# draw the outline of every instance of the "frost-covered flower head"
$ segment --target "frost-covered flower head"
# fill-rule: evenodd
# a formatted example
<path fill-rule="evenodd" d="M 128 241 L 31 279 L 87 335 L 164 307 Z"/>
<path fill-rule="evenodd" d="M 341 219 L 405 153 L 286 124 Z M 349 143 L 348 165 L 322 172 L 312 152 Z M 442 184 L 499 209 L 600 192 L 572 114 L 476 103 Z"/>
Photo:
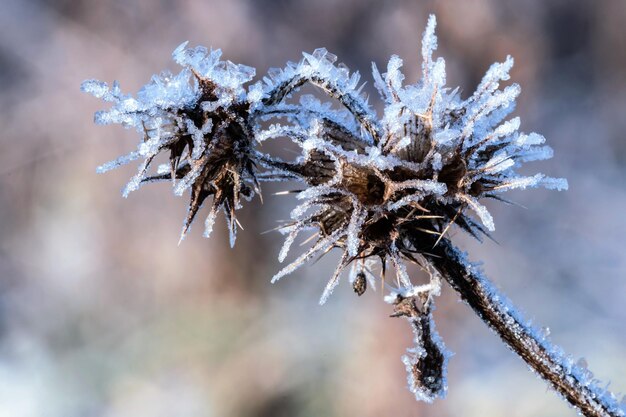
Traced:
<path fill-rule="evenodd" d="M 205 236 L 210 234 L 218 211 L 222 209 L 226 216 L 233 245 L 236 234 L 235 210 L 239 208 L 241 198 L 251 198 L 258 190 L 253 153 L 253 136 L 249 118 L 250 103 L 244 86 L 256 75 L 254 68 L 220 60 L 221 51 L 198 47 L 188 50 L 186 41 L 173 52 L 173 59 L 184 68 L 176 75 L 166 72 L 156 75 L 139 92 L 136 98 L 122 94 L 117 81 L 110 89 L 105 82 L 90 79 L 82 84 L 82 90 L 95 96 L 114 103 L 110 109 L 96 113 L 95 119 L 98 124 L 118 123 L 128 128 L 134 128 L 143 135 L 136 151 L 101 166 L 98 172 L 104 172 L 137 159 L 143 159 L 138 172 L 130 181 L 124 190 L 124 197 L 147 182 L 171 180 L 176 194 L 181 195 L 189 189 L 191 196 L 188 214 L 183 226 L 182 239 L 202 204 L 210 196 L 214 196 L 211 208 L 205 223 Z M 160 165 L 154 173 L 148 172 L 151 164 L 160 153 L 168 154 L 169 164 Z"/>
<path fill-rule="evenodd" d="M 385 104 L 383 117 L 378 120 L 357 88 L 358 74 L 349 77 L 346 68 L 334 66 L 335 57 L 322 49 L 308 56 L 298 65 L 291 65 L 274 81 L 275 85 L 285 83 L 284 79 L 307 78 L 339 100 L 352 117 L 316 106 L 308 117 L 295 120 L 302 132 L 291 137 L 297 137 L 303 151 L 296 170 L 310 186 L 296 196 L 303 202 L 292 212 L 293 222 L 282 228 L 287 238 L 279 259 L 283 260 L 298 234 L 307 229 L 317 231 L 317 237 L 309 249 L 276 275 L 277 279 L 293 271 L 306 261 L 337 247 L 342 249 L 342 257 L 322 296 L 322 304 L 336 285 L 342 270 L 352 262 L 361 265 L 366 258 L 379 257 L 384 270 L 387 260 L 395 267 L 397 279 L 394 294 L 413 294 L 417 292 L 406 271 L 406 262 L 428 265 L 422 257 L 455 225 L 479 239 L 495 228 L 493 218 L 479 200 L 486 198 L 501 199 L 501 193 L 514 188 L 542 187 L 561 190 L 567 188 L 567 181 L 542 175 L 522 176 L 516 171 L 525 162 L 551 158 L 552 150 L 543 144 L 545 138 L 535 133 L 519 133 L 520 118 L 505 119 L 514 107 L 520 88 L 516 83 L 500 89 L 501 82 L 508 80 L 513 61 L 510 57 L 491 66 L 473 95 L 463 101 L 457 90 L 446 89 L 445 60 L 432 56 L 437 45 L 435 16 L 431 16 L 422 40 L 422 79 L 414 85 L 403 85 L 402 60 L 395 55 L 389 60 L 386 73 L 381 75 L 373 63 L 374 82 Z M 358 274 L 362 267 L 352 268 Z"/>

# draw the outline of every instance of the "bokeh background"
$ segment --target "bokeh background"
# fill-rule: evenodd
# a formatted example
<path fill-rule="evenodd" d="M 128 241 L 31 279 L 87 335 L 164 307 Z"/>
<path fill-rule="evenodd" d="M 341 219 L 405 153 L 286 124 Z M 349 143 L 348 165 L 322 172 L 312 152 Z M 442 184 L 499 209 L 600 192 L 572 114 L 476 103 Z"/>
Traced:
<path fill-rule="evenodd" d="M 552 340 L 583 361 L 616 392 L 626 393 L 626 1 L 536 0 L 369 1 L 345 0 L 173 1 L 1 0 L 0 17 L 0 417 L 115 417 L 482 416 L 575 416 L 570 409 L 484 326 L 447 286 L 435 311 L 439 330 L 454 356 L 449 365 L 449 397 L 432 405 L 416 403 L 406 387 L 405 370 L 399 358 L 412 341 L 408 324 L 392 318 L 379 290 L 357 298 L 345 280 L 324 308 L 316 304 L 334 259 L 323 260 L 271 286 L 269 279 L 279 267 L 276 257 L 281 240 L 279 234 L 260 234 L 286 217 L 294 202 L 288 197 L 272 197 L 268 186 L 263 207 L 256 201 L 240 211 L 244 228 L 234 250 L 229 249 L 222 219 L 210 240 L 203 239 L 197 225 L 180 247 L 177 243 L 187 198 L 176 198 L 167 184 L 146 187 L 124 200 L 119 191 L 136 169 L 132 165 L 106 175 L 96 175 L 94 167 L 135 148 L 136 134 L 117 126 L 101 127 L 92 124 L 93 112 L 105 105 L 78 91 L 82 79 L 120 80 L 123 90 L 134 93 L 154 73 L 166 68 L 176 70 L 169 53 L 183 41 L 222 48 L 227 59 L 258 67 L 258 75 L 323 45 L 368 79 L 371 60 L 383 68 L 391 53 L 403 56 L 408 80 L 415 82 L 419 66 L 419 42 L 429 12 L 438 14 L 439 56 L 446 57 L 449 85 L 460 85 L 468 95 L 491 63 L 511 53 L 517 60 L 511 77 L 523 87 L 517 111 L 525 131 L 541 131 L 555 150 L 555 158 L 527 169 L 569 178 L 570 191 L 562 193 L 534 190 L 510 195 L 528 209 L 492 204 L 498 240 L 480 245 L 457 232 L 456 241 L 484 264 L 487 273 L 536 323 L 550 327 Z"/>

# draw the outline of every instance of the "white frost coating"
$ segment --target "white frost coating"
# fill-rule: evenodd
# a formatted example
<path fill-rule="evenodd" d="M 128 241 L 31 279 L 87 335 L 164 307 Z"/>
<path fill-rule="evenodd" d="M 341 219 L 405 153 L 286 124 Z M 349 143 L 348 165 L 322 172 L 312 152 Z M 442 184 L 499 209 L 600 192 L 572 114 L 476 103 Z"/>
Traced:
<path fill-rule="evenodd" d="M 305 131 L 299 128 L 291 126 L 283 126 L 279 124 L 272 124 L 266 129 L 260 132 L 256 136 L 256 140 L 261 143 L 266 140 L 279 137 L 288 137 L 293 138 L 293 140 L 297 142 L 299 138 L 303 137 L 306 135 Z"/>
<path fill-rule="evenodd" d="M 213 229 L 214 224 L 216 220 L 217 212 L 213 209 L 211 209 L 208 215 L 205 220 L 205 224 L 204 237 L 210 237 L 211 234 Z"/>
<path fill-rule="evenodd" d="M 404 76 L 400 70 L 403 65 L 403 61 L 400 57 L 396 55 L 392 55 L 388 63 L 387 68 L 386 78 L 389 85 L 392 89 L 396 91 L 400 89 L 404 80 Z"/>
<path fill-rule="evenodd" d="M 258 82 L 253 84 L 249 87 L 249 91 L 247 97 L 248 101 L 252 104 L 256 104 L 260 102 L 265 96 L 263 88 L 263 84 L 260 82 Z"/>
<path fill-rule="evenodd" d="M 325 194 L 334 193 L 339 193 L 348 194 L 342 190 L 331 185 L 320 185 L 318 186 L 314 186 L 300 192 L 296 197 L 299 200 L 315 199 Z"/>
<path fill-rule="evenodd" d="M 545 143 L 545 138 L 541 135 L 533 132 L 529 134 L 521 134 L 515 142 L 515 146 L 516 145 L 521 148 L 526 146 L 539 145 Z"/>
<path fill-rule="evenodd" d="M 169 164 L 160 164 L 157 166 L 156 173 L 160 175 L 166 174 L 169 174 L 171 171 L 171 165 Z"/>
<path fill-rule="evenodd" d="M 568 186 L 567 180 L 564 179 L 547 177 L 542 174 L 537 174 L 530 177 L 520 177 L 510 178 L 505 182 L 495 188 L 496 191 L 504 191 L 514 189 L 524 189 L 530 187 L 536 187 L 541 186 L 548 189 L 560 190 L 567 190 Z"/>
<path fill-rule="evenodd" d="M 101 165 L 97 167 L 96 172 L 99 173 L 104 173 L 117 168 L 123 165 L 138 159 L 142 157 L 139 152 L 132 152 L 128 154 L 120 157 L 114 160 Z"/>
<path fill-rule="evenodd" d="M 516 158 L 516 162 L 519 163 L 534 161 L 546 160 L 553 158 L 554 152 L 552 148 L 548 146 L 542 146 L 540 147 L 533 147 L 526 150 L 522 150 L 517 153 Z"/>
<path fill-rule="evenodd" d="M 290 215 L 292 219 L 297 221 L 301 220 L 302 216 L 312 207 L 313 207 L 317 204 L 316 200 L 310 199 L 297 206 L 291 211 Z"/>
<path fill-rule="evenodd" d="M 291 246 L 295 240 L 301 229 L 296 227 L 294 227 L 285 240 L 281 249 L 279 253 L 278 260 L 282 263 L 286 257 L 289 251 Z"/>
<path fill-rule="evenodd" d="M 439 131 L 434 134 L 434 140 L 439 143 L 439 144 L 444 145 L 449 143 L 458 137 L 460 133 L 460 131 L 453 129 L 446 128 L 443 130 Z"/>
<path fill-rule="evenodd" d="M 347 253 L 353 257 L 357 256 L 360 244 L 360 240 L 359 233 L 362 227 L 364 221 L 366 220 L 367 212 L 359 207 L 356 203 L 347 229 Z"/>
<path fill-rule="evenodd" d="M 264 95 L 268 97 L 276 97 L 283 98 L 296 92 L 301 86 L 298 80 L 309 79 L 316 85 L 337 98 L 346 108 L 350 108 L 358 116 L 360 120 L 370 124 L 374 130 L 378 130 L 374 113 L 367 101 L 361 94 L 362 86 L 358 88 L 359 75 L 355 72 L 352 76 L 344 65 L 335 65 L 337 57 L 329 52 L 324 48 L 318 48 L 311 54 L 303 53 L 304 59 L 298 63 L 289 62 L 284 69 L 273 68 L 269 70 L 269 77 L 264 77 Z"/>
<path fill-rule="evenodd" d="M 435 15 L 430 15 L 428 21 L 427 25 L 422 38 L 422 48 L 421 52 L 423 61 L 422 66 L 422 76 L 424 80 L 429 79 L 429 72 L 431 68 L 432 64 L 432 56 L 433 52 L 437 49 L 437 38 L 435 34 L 436 23 L 436 19 Z"/>
<path fill-rule="evenodd" d="M 336 247 L 342 250 L 342 260 L 322 294 L 322 304 L 333 291 L 348 260 L 355 260 L 351 280 L 359 273 L 364 273 L 370 282 L 375 279 L 364 257 L 380 252 L 394 264 L 398 281 L 397 294 L 409 297 L 436 292 L 433 283 L 414 287 L 406 270 L 405 241 L 394 238 L 379 252 L 373 252 L 363 234 L 364 228 L 385 216 L 398 217 L 413 215 L 427 226 L 429 219 L 445 218 L 429 211 L 445 205 L 459 213 L 470 232 L 495 229 L 493 219 L 479 199 L 494 192 L 540 186 L 551 189 L 567 189 L 567 181 L 538 174 L 525 177 L 515 171 L 525 162 L 550 158 L 552 152 L 541 135 L 519 133 L 520 118 L 504 121 L 514 107 L 521 88 L 514 84 L 501 89 L 500 84 L 508 79 L 513 62 L 511 57 L 490 67 L 472 96 L 463 101 L 457 90 L 447 89 L 445 59 L 432 57 L 437 48 L 436 19 L 431 15 L 422 38 L 422 80 L 406 86 L 401 57 L 391 56 L 384 75 L 372 64 L 374 83 L 386 105 L 382 116 L 379 120 L 361 92 L 360 75 L 339 64 L 336 56 L 321 48 L 282 69 L 272 69 L 264 80 L 246 87 L 256 73 L 253 68 L 221 60 L 221 51 L 201 47 L 189 48 L 185 42 L 173 51 L 173 59 L 184 68 L 177 74 L 166 72 L 156 75 L 133 97 L 122 94 L 117 82 L 110 87 L 104 82 L 87 79 L 80 88 L 96 97 L 113 103 L 111 108 L 96 114 L 97 123 L 118 123 L 137 130 L 143 137 L 136 151 L 101 166 L 98 171 L 103 172 L 137 159 L 144 159 L 126 188 L 126 193 L 153 179 L 148 172 L 153 158 L 181 138 L 190 139 L 193 145 L 156 171 L 161 176 L 184 177 L 174 184 L 174 194 L 182 195 L 207 175 L 206 164 L 212 151 L 211 137 L 214 129 L 226 129 L 227 123 L 241 122 L 241 115 L 213 127 L 217 112 L 226 112 L 235 104 L 249 111 L 250 123 L 240 125 L 252 130 L 255 144 L 277 137 L 288 137 L 303 150 L 292 165 L 253 150 L 259 166 L 269 169 L 258 177 L 263 180 L 307 179 L 309 164 L 324 174 L 323 181 L 310 181 L 307 188 L 296 196 L 302 202 L 290 213 L 294 222 L 282 230 L 287 235 L 278 259 L 283 262 L 300 231 L 313 228 L 320 231 L 311 248 L 276 274 L 273 281 L 293 271 L 315 256 Z M 240 207 L 239 182 L 232 189 L 237 198 L 219 207 L 212 207 L 205 223 L 205 236 L 210 234 L 218 209 L 226 213 L 231 245 L 235 239 L 238 225 L 230 210 Z M 290 98 L 306 82 L 312 83 L 342 104 L 340 109 L 309 95 L 302 95 L 299 104 L 291 104 Z M 350 182 L 355 169 L 367 170 L 367 187 L 377 187 L 377 199 L 364 198 Z M 433 221 L 433 229 L 420 228 L 423 232 L 445 235 L 446 219 Z M 476 213 L 484 228 L 466 214 L 468 208 Z M 204 112 L 202 118 L 187 116 L 192 113 Z M 290 172 L 294 165 L 302 171 Z"/>
<path fill-rule="evenodd" d="M 198 164 L 193 167 L 191 171 L 188 173 L 175 185 L 174 190 L 175 195 L 181 196 L 187 191 L 195 180 L 200 176 L 201 172 L 202 164 Z"/>
<path fill-rule="evenodd" d="M 336 268 L 331 278 L 328 282 L 320 298 L 319 303 L 321 305 L 325 304 L 327 300 L 332 293 L 339 282 L 339 279 L 345 265 L 348 255 L 345 251 L 340 262 Z"/>
<path fill-rule="evenodd" d="M 387 86 L 380 73 L 375 63 L 372 61 L 372 73 L 374 80 L 374 85 L 380 95 L 384 100 L 387 104 L 391 104 L 391 98 Z"/>
<path fill-rule="evenodd" d="M 107 83 L 97 80 L 85 80 L 81 85 L 81 91 L 92 95 L 97 98 L 102 99 L 106 101 L 115 101 L 117 98 L 115 94 L 111 92 L 107 84 Z"/>
<path fill-rule="evenodd" d="M 507 170 L 515 165 L 515 161 L 505 152 L 500 152 L 493 157 L 485 164 L 482 172 L 492 174 Z"/>
<path fill-rule="evenodd" d="M 122 194 L 125 199 L 132 191 L 136 191 L 140 186 L 143 179 L 145 178 L 145 174 L 148 168 L 149 163 L 152 159 L 148 159 L 140 165 L 138 169 L 138 173 L 133 177 L 131 179 L 127 184 L 124 189 Z"/>
<path fill-rule="evenodd" d="M 229 237 L 229 243 L 231 248 L 233 248 L 235 244 L 236 240 L 237 230 L 237 223 L 233 220 L 235 219 L 231 219 L 228 223 Z M 227 220 L 230 215 L 231 214 L 227 213 Z"/>
<path fill-rule="evenodd" d="M 192 154 L 192 159 L 198 159 L 202 154 L 206 148 L 207 142 L 205 136 L 210 133 L 213 127 L 212 121 L 209 117 L 200 129 L 198 129 L 193 121 L 188 119 L 185 121 L 186 123 L 187 132 L 191 135 L 194 144 Z"/>
<path fill-rule="evenodd" d="M 340 233 L 336 232 L 331 235 L 320 239 L 307 251 L 301 255 L 293 262 L 274 275 L 271 282 L 274 283 L 284 276 L 293 272 L 304 264 L 313 257 L 323 251 L 333 246 L 337 241 L 339 239 Z"/>
<path fill-rule="evenodd" d="M 507 56 L 505 62 L 492 64 L 481 81 L 474 94 L 467 100 L 466 104 L 479 102 L 482 98 L 490 95 L 498 89 L 500 81 L 505 81 L 510 79 L 509 73 L 514 63 L 512 56 Z"/>
<path fill-rule="evenodd" d="M 406 265 L 401 260 L 397 249 L 395 243 L 392 243 L 390 254 L 391 259 L 395 269 L 397 278 L 404 288 L 409 289 L 413 287 L 407 272 Z"/>
<path fill-rule="evenodd" d="M 518 116 L 512 119 L 503 123 L 498 127 L 494 131 L 493 136 L 497 138 L 509 136 L 518 130 L 521 124 L 521 120 Z"/>
<path fill-rule="evenodd" d="M 489 308 L 506 321 L 508 326 L 523 346 L 530 340 L 536 342 L 549 356 L 548 364 L 554 373 L 562 375 L 562 379 L 570 383 L 574 381 L 580 386 L 589 391 L 586 395 L 594 400 L 596 406 L 601 405 L 607 408 L 608 415 L 622 417 L 626 415 L 626 409 L 618 401 L 614 394 L 607 389 L 607 385 L 594 378 L 592 373 L 580 362 L 576 363 L 572 357 L 565 354 L 562 348 L 551 343 L 548 333 L 539 328 L 535 328 L 501 291 L 490 281 L 484 276 L 478 264 L 474 264 L 469 261 L 466 254 L 455 249 L 453 254 L 459 264 L 464 265 L 467 273 L 471 276 L 482 293 L 486 295 L 489 300 Z M 598 410 L 598 415 L 605 415 L 604 410 Z"/>
<path fill-rule="evenodd" d="M 506 108 L 514 102 L 521 92 L 520 86 L 516 84 L 505 87 L 505 89 L 496 91 L 492 94 L 469 108 L 470 110 L 465 118 L 466 124 L 462 131 L 462 137 L 471 137 L 475 130 L 478 130 L 478 137 L 485 133 L 480 131 L 480 122 L 491 113 L 493 113 L 502 108 Z"/>
<path fill-rule="evenodd" d="M 443 359 L 440 384 L 441 388 L 437 391 L 433 392 L 416 380 L 412 367 L 417 361 L 426 357 L 428 353 L 422 346 L 420 330 L 417 326 L 413 324 L 414 337 L 415 347 L 407 349 L 407 354 L 402 356 L 401 360 L 405 366 L 407 374 L 407 381 L 409 389 L 415 396 L 416 400 L 431 403 L 438 398 L 445 398 L 448 389 L 447 382 L 447 367 L 449 359 L 453 354 L 445 346 L 437 330 L 431 312 L 428 315 L 428 323 L 430 334 L 430 341 L 442 355 Z"/>
<path fill-rule="evenodd" d="M 568 189 L 568 182 L 566 179 L 560 178 L 544 177 L 542 180 L 540 185 L 548 189 L 560 191 L 564 191 Z"/>
<path fill-rule="evenodd" d="M 444 194 L 447 190 L 446 184 L 434 181 L 428 180 L 409 180 L 402 182 L 398 183 L 394 183 L 392 186 L 395 190 L 414 189 L 428 193 L 437 194 Z"/>
<path fill-rule="evenodd" d="M 383 298 L 386 303 L 391 304 L 396 303 L 399 295 L 405 298 L 413 297 L 417 296 L 421 294 L 429 294 L 435 296 L 440 295 L 441 285 L 440 280 L 431 278 L 431 283 L 416 286 L 412 286 L 408 288 L 395 288 L 387 295 Z"/>
<path fill-rule="evenodd" d="M 406 260 L 427 264 L 429 258 L 407 229 L 445 237 L 449 227 L 455 223 L 477 237 L 495 229 L 494 220 L 480 200 L 506 190 L 541 186 L 550 189 L 567 190 L 567 181 L 542 175 L 521 176 L 516 170 L 526 162 L 551 158 L 552 152 L 541 135 L 520 133 L 520 118 L 507 119 L 521 90 L 516 83 L 503 88 L 499 84 L 509 79 L 513 58 L 491 65 L 472 96 L 462 101 L 458 89 L 448 89 L 445 59 L 433 56 L 437 48 L 436 19 L 431 15 L 422 38 L 422 80 L 406 85 L 402 58 L 392 55 L 382 75 L 372 63 L 373 82 L 385 104 L 383 115 L 378 118 L 363 94 L 360 75 L 337 63 L 337 57 L 322 47 L 281 69 L 271 69 L 263 81 L 248 85 L 256 74 L 254 68 L 221 60 L 222 51 L 181 44 L 172 54 L 174 60 L 184 68 L 177 74 L 166 72 L 156 75 L 133 97 L 123 94 L 116 82 L 110 86 L 98 80 L 86 80 L 81 90 L 114 104 L 94 116 L 97 124 L 117 123 L 136 130 L 143 136 L 136 151 L 98 167 L 100 173 L 138 159 L 143 160 L 124 191 L 124 195 L 147 182 L 172 178 L 175 195 L 193 190 L 188 219 L 192 219 L 209 191 L 222 186 L 212 175 L 213 165 L 228 160 L 228 173 L 237 179 L 249 175 L 221 194 L 235 197 L 212 205 L 205 222 L 205 237 L 211 233 L 219 209 L 225 213 L 232 247 L 235 241 L 238 224 L 233 216 L 240 203 L 258 189 L 258 181 L 301 180 L 306 186 L 297 195 L 299 203 L 290 214 L 293 221 L 280 230 L 286 237 L 278 259 L 282 263 L 300 232 L 315 229 L 312 246 L 274 276 L 272 283 L 334 247 L 342 251 L 342 258 L 319 300 L 323 305 L 338 283 L 342 272 L 352 262 L 351 283 L 362 273 L 374 290 L 373 257 L 383 264 L 389 260 L 395 268 L 397 285 L 385 299 L 392 303 L 401 297 L 435 296 L 440 289 L 437 275 L 426 285 L 413 285 L 406 269 Z M 294 161 L 283 161 L 256 150 L 264 141 L 285 136 L 302 149 Z M 434 393 L 410 377 L 408 382 L 416 398 L 431 402 L 441 391 Z M 550 352 L 562 358 L 566 370 L 585 381 L 592 378 L 556 349 Z M 305 83 L 315 86 L 329 98 L 324 101 L 304 93 L 297 104 L 294 95 Z M 402 359 L 408 368 L 428 352 L 418 345 Z M 152 160 L 169 151 L 170 163 L 159 166 L 155 175 L 149 173 Z M 437 348 L 445 352 L 430 317 L 429 323 Z M 515 325 L 518 316 L 504 305 L 508 323 Z M 214 146 L 223 138 L 232 139 L 233 148 Z M 234 160 L 243 163 L 233 170 L 230 163 Z M 482 225 L 467 212 L 474 211 Z M 190 225 L 185 223 L 181 239 Z M 364 196 L 363 189 L 372 191 Z"/>
<path fill-rule="evenodd" d="M 442 156 L 440 153 L 436 152 L 433 156 L 431 160 L 431 165 L 432 169 L 436 172 L 439 172 L 443 167 L 442 160 Z"/>
<path fill-rule="evenodd" d="M 462 195 L 461 194 L 460 198 L 467 203 L 470 208 L 477 214 L 483 224 L 489 231 L 495 231 L 495 226 L 493 218 L 485 206 L 481 205 L 476 199 L 470 196 Z"/>
<path fill-rule="evenodd" d="M 473 209 L 489 231 L 494 229 L 493 219 L 479 201 L 484 195 L 476 191 L 485 187 L 472 187 L 471 181 L 487 181 L 485 193 L 540 186 L 553 189 L 567 189 L 567 181 L 540 175 L 521 177 L 515 170 L 525 162 L 550 158 L 552 152 L 541 135 L 519 133 L 520 118 L 502 121 L 512 111 L 520 89 L 516 83 L 501 89 L 500 84 L 508 79 L 514 61 L 511 57 L 490 67 L 473 94 L 463 102 L 457 90 L 447 90 L 445 59 L 433 56 L 437 48 L 436 17 L 430 16 L 422 37 L 422 80 L 406 86 L 400 57 L 392 55 L 383 74 L 372 64 L 374 83 L 386 105 L 380 122 L 360 91 L 360 75 L 337 63 L 337 57 L 323 48 L 304 54 L 300 62 L 287 64 L 283 69 L 272 69 L 262 81 L 246 86 L 256 74 L 254 68 L 222 60 L 222 51 L 201 47 L 189 48 L 187 41 L 175 49 L 171 57 L 184 68 L 177 74 L 166 72 L 153 76 L 134 98 L 122 93 L 117 82 L 110 86 L 98 80 L 87 80 L 81 85 L 82 90 L 113 104 L 111 108 L 95 115 L 99 123 L 118 123 L 136 129 L 145 136 L 137 151 L 101 166 L 98 171 L 103 172 L 142 157 L 145 161 L 125 189 L 131 191 L 150 179 L 149 168 L 151 159 L 183 135 L 189 135 L 194 143 L 192 149 L 179 161 L 186 169 L 178 171 L 185 176 L 174 184 L 174 194 L 183 195 L 203 175 L 210 134 L 215 128 L 212 117 L 205 117 L 203 126 L 197 126 L 198 121 L 180 116 L 182 110 L 198 105 L 206 113 L 224 110 L 237 103 L 249 104 L 255 141 L 259 143 L 271 138 L 288 137 L 302 147 L 302 154 L 296 162 L 304 164 L 323 154 L 333 162 L 335 171 L 328 181 L 306 189 L 296 197 L 304 202 L 292 211 L 292 218 L 303 223 L 298 227 L 309 227 L 314 214 L 307 211 L 315 206 L 317 215 L 323 207 L 321 201 L 332 195 L 344 195 L 353 202 L 359 199 L 343 187 L 343 164 L 372 168 L 385 188 L 385 201 L 378 207 L 366 207 L 359 203 L 346 213 L 348 220 L 341 227 L 341 246 L 353 257 L 358 255 L 361 229 L 368 216 L 387 210 L 396 211 L 409 206 L 420 208 L 427 197 L 439 204 L 464 204 Z M 446 185 L 439 176 L 454 160 L 458 148 L 466 151 L 467 176 L 457 183 Z M 259 165 L 269 169 L 257 178 L 264 181 L 300 178 L 287 169 L 275 168 L 281 162 L 257 151 L 261 158 Z M 342 109 L 308 94 L 302 95 L 298 104 L 292 104 L 289 99 L 307 80 L 341 102 Z M 406 171 L 409 181 L 392 181 L 389 171 Z M 293 238 L 288 237 L 279 258 L 284 259 Z M 260 122 L 286 120 L 287 125 L 273 124 L 268 128 Z M 212 96 L 206 96 L 206 81 L 211 81 Z M 235 221 L 229 223 L 231 238 L 236 233 Z M 163 178 L 167 172 L 164 167 L 156 172 Z M 232 204 L 239 208 L 239 199 Z"/>
<path fill-rule="evenodd" d="M 422 202 L 423 198 L 423 194 L 416 194 L 418 195 L 412 194 L 414 195 L 408 195 L 394 202 L 390 202 L 387 206 L 388 210 L 395 211 L 405 206 L 410 205 L 416 204 L 418 205 Z"/>
<path fill-rule="evenodd" d="M 222 53 L 220 49 L 214 50 L 210 50 L 201 46 L 187 50 L 187 41 L 178 47 L 172 54 L 174 61 L 180 65 L 191 69 L 200 76 L 214 82 L 221 88 L 230 92 L 233 97 L 241 98 L 245 95 L 245 91 L 242 86 L 252 80 L 255 74 L 255 69 L 244 65 L 235 64 L 229 61 L 220 61 Z"/>

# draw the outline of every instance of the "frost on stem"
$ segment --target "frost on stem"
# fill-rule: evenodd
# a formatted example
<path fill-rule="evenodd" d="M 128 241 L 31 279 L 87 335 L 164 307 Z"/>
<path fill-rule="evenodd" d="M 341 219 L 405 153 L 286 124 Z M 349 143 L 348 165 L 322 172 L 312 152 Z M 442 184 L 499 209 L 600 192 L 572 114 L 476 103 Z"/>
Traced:
<path fill-rule="evenodd" d="M 558 394 L 586 416 L 624 416 L 626 412 L 622 401 L 621 405 L 615 395 L 608 390 L 608 385 L 594 378 L 592 373 L 587 369 L 584 360 L 575 360 L 559 347 L 551 343 L 546 332 L 535 328 L 513 304 L 482 273 L 479 267 L 467 260 L 467 256 L 456 248 L 446 239 L 432 252 L 430 260 L 462 298 L 493 331 L 497 333 L 510 349 L 527 362 L 531 370 L 551 385 Z"/>
<path fill-rule="evenodd" d="M 567 190 L 567 180 L 537 174 L 525 176 L 518 172 L 524 163 L 552 158 L 552 152 L 541 135 L 521 133 L 519 117 L 507 118 L 514 109 L 520 86 L 508 82 L 513 58 L 491 65 L 474 93 L 464 100 L 457 89 L 448 88 L 444 58 L 433 57 L 437 47 L 435 16 L 430 16 L 422 41 L 422 75 L 417 83 L 405 85 L 401 58 L 392 55 L 383 73 L 372 63 L 373 82 L 385 107 L 378 116 L 363 93 L 360 75 L 337 63 L 337 57 L 322 47 L 281 69 L 273 69 L 261 80 L 249 85 L 255 74 L 255 69 L 221 60 L 221 52 L 200 47 L 188 49 L 186 43 L 174 50 L 173 59 L 184 68 L 178 74 L 162 73 L 141 89 L 136 98 L 123 94 L 116 82 L 111 86 L 96 80 L 85 81 L 81 89 L 113 104 L 110 109 L 96 113 L 97 124 L 117 123 L 137 129 L 142 138 L 136 150 L 98 168 L 103 172 L 135 160 L 143 160 L 123 195 L 145 183 L 164 180 L 172 181 L 176 195 L 189 191 L 191 199 L 183 230 L 183 237 L 206 198 L 213 197 L 205 228 L 208 236 L 219 209 L 225 213 L 233 244 L 236 233 L 235 209 L 259 191 L 259 181 L 298 181 L 300 185 L 295 193 L 299 204 L 291 211 L 291 220 L 278 228 L 286 237 L 278 261 L 285 262 L 293 245 L 304 232 L 311 233 L 302 244 L 309 246 L 274 276 L 272 283 L 334 249 L 341 251 L 341 259 L 319 299 L 324 304 L 338 284 L 345 268 L 350 270 L 350 282 L 358 296 L 377 286 L 377 279 L 390 293 L 384 298 L 395 307 L 394 315 L 407 317 L 414 331 L 416 345 L 403 357 L 408 373 L 409 386 L 417 399 L 431 401 L 446 394 L 445 371 L 448 355 L 435 329 L 432 313 L 441 275 L 502 339 L 572 404 L 590 415 L 624 415 L 610 399 L 581 377 L 575 367 L 521 320 L 480 274 L 469 274 L 448 241 L 449 230 L 456 227 L 480 240 L 495 229 L 495 221 L 483 203 L 485 199 L 506 200 L 500 195 L 507 190 L 536 187 Z M 280 137 L 290 138 L 301 150 L 296 159 L 287 162 L 261 151 L 261 143 Z M 414 264 L 431 275 L 428 283 L 417 283 L 408 273 L 407 265 Z M 163 153 L 170 161 L 150 172 L 152 162 Z M 307 84 L 317 88 L 321 98 L 299 92 Z M 532 350 L 539 345 L 549 360 L 544 363 Z M 395 272 L 395 279 L 385 279 L 390 266 Z M 545 372 L 546 362 L 554 372 Z"/>
<path fill-rule="evenodd" d="M 432 314 L 434 307 L 434 297 L 440 294 L 440 279 L 437 271 L 432 270 L 430 283 L 418 289 L 414 288 L 411 294 L 403 294 L 393 293 L 386 297 L 386 301 L 394 305 L 394 312 L 391 317 L 405 317 L 409 322 L 413 330 L 415 347 L 407 349 L 407 354 L 402 357 L 402 361 L 406 367 L 408 386 L 418 400 L 432 403 L 435 399 L 445 397 L 447 390 L 447 363 L 451 353 L 447 351 L 436 329 Z"/>

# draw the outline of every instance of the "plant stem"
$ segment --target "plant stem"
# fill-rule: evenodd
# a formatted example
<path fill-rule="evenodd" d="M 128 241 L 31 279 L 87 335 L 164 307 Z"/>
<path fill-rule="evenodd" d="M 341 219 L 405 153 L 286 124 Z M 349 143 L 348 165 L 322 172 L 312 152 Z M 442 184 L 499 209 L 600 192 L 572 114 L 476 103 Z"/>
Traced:
<path fill-rule="evenodd" d="M 551 344 L 544 334 L 531 326 L 508 300 L 478 269 L 466 260 L 464 255 L 446 239 L 442 239 L 438 245 L 430 251 L 433 255 L 428 258 L 461 297 L 488 326 L 499 335 L 502 340 L 530 366 L 532 370 L 545 380 L 573 406 L 586 416 L 624 416 L 625 412 L 612 393 L 599 385 L 599 381 L 593 379 L 592 374 L 584 368 L 579 366 L 558 347 Z"/>

